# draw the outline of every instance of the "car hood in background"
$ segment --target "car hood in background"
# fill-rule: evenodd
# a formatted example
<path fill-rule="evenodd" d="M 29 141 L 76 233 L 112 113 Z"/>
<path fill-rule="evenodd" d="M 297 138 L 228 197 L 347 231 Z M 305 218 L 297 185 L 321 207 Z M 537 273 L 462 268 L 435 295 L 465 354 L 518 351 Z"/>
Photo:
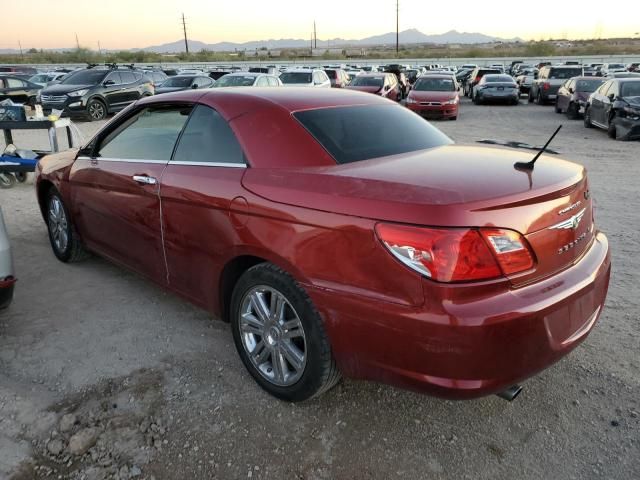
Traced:
<path fill-rule="evenodd" d="M 188 87 L 157 87 L 155 88 L 155 92 L 156 96 L 158 94 L 167 93 L 185 90 L 189 90 L 192 88 Z"/>
<path fill-rule="evenodd" d="M 347 86 L 346 88 L 351 90 L 360 91 L 368 93 L 379 93 L 382 87 L 370 86 Z"/>
<path fill-rule="evenodd" d="M 452 91 L 443 92 L 437 91 L 422 91 L 412 90 L 408 96 L 417 101 L 431 102 L 429 101 L 444 102 L 456 98 L 458 92 Z"/>
<path fill-rule="evenodd" d="M 43 90 L 42 88 L 41 94 L 46 95 L 60 95 L 69 93 L 78 90 L 92 88 L 96 85 L 80 85 L 58 84 L 46 86 Z"/>

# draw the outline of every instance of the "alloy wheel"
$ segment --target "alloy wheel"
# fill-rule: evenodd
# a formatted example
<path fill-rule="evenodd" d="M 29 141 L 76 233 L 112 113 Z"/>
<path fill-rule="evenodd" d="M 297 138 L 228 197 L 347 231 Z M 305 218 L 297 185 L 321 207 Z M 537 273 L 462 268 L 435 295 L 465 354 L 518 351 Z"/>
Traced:
<path fill-rule="evenodd" d="M 101 102 L 92 102 L 89 106 L 89 114 L 93 120 L 100 120 L 104 118 L 105 114 L 105 109 Z"/>
<path fill-rule="evenodd" d="M 65 212 L 60 199 L 56 196 L 52 197 L 49 205 L 48 218 L 48 223 L 50 234 L 57 251 L 61 253 L 66 251 L 69 242 L 68 233 L 68 224 Z"/>
<path fill-rule="evenodd" d="M 242 345 L 253 365 L 262 376 L 271 383 L 278 386 L 290 386 L 296 383 L 303 375 L 307 359 L 307 353 L 305 333 L 299 316 L 291 304 L 283 294 L 274 288 L 263 285 L 253 287 L 247 291 L 242 299 L 239 314 L 239 326 Z"/>

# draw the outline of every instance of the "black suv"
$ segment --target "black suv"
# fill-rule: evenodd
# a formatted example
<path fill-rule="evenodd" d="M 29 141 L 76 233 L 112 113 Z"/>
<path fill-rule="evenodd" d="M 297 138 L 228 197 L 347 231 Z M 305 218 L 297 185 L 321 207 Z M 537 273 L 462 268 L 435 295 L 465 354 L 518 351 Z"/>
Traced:
<path fill-rule="evenodd" d="M 142 72 L 129 67 L 119 67 L 115 65 L 105 66 L 98 66 L 92 65 L 85 69 L 75 71 L 66 76 L 59 84 L 46 87 L 40 92 L 40 100 L 44 109 L 48 114 L 52 109 L 63 110 L 63 115 L 88 117 L 91 121 L 102 120 L 109 114 L 123 109 L 140 98 L 154 94 L 154 88 L 150 79 Z"/>

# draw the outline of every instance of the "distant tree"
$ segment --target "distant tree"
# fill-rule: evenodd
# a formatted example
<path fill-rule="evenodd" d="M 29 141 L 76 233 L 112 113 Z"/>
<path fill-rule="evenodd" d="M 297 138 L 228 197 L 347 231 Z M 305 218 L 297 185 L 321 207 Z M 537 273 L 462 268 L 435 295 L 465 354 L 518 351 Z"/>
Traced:
<path fill-rule="evenodd" d="M 30 48 L 27 52 L 27 54 L 37 54 L 38 52 L 38 50 L 34 48 Z"/>

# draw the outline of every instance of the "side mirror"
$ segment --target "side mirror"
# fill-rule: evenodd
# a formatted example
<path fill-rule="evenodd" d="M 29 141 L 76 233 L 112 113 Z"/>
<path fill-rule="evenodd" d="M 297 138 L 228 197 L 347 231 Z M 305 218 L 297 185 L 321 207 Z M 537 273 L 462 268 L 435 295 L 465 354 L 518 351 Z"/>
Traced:
<path fill-rule="evenodd" d="M 193 83 L 195 84 L 192 84 L 191 88 L 193 89 L 197 89 L 198 88 L 198 84 L 197 83 Z"/>
<path fill-rule="evenodd" d="M 612 93 L 608 95 L 609 100 L 613 102 L 615 99 L 615 94 Z"/>
<path fill-rule="evenodd" d="M 575 93 L 573 88 L 571 86 L 568 90 L 570 94 L 574 94 Z"/>
<path fill-rule="evenodd" d="M 391 85 L 385 85 L 384 88 L 385 91 L 389 91 L 391 87 L 389 86 Z"/>
<path fill-rule="evenodd" d="M 115 85 L 115 81 L 113 80 L 106 80 L 103 84 L 104 86 L 108 86 Z"/>

